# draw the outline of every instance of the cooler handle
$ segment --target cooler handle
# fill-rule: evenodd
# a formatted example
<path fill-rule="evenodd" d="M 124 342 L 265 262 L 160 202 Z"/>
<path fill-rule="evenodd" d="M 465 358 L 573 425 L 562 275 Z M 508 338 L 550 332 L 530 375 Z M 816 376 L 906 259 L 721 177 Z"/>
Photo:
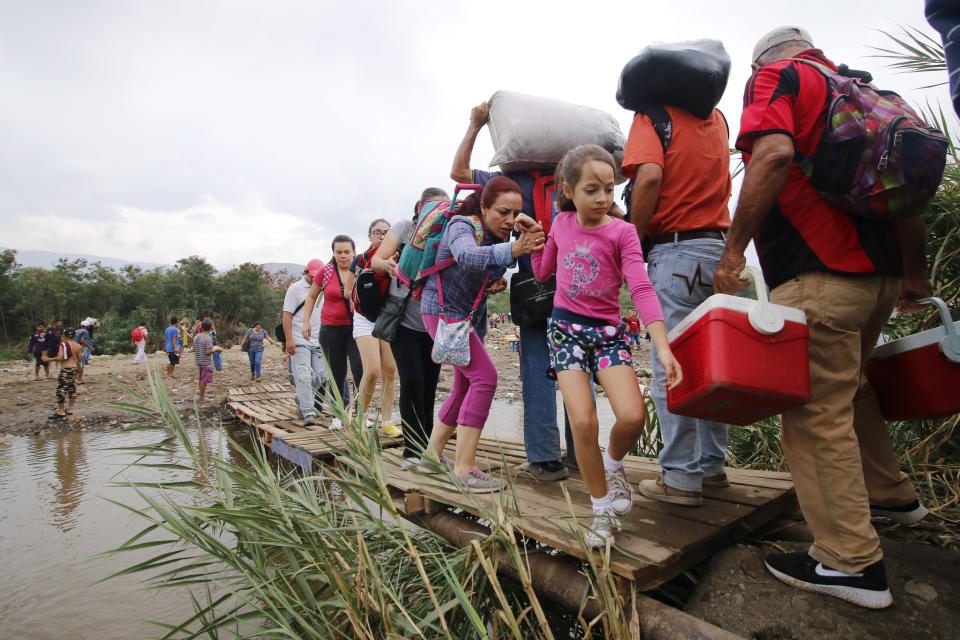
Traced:
<path fill-rule="evenodd" d="M 759 333 L 766 335 L 772 335 L 781 331 L 785 323 L 784 317 L 777 307 L 769 302 L 767 288 L 762 273 L 754 267 L 745 267 L 739 275 L 740 280 L 753 280 L 757 294 L 758 302 L 748 313 L 748 319 L 752 327 Z"/>
<path fill-rule="evenodd" d="M 944 301 L 938 297 L 930 297 L 916 300 L 917 304 L 933 304 L 938 308 L 940 316 L 947 335 L 942 338 L 939 342 L 939 348 L 942 354 L 950 361 L 956 363 L 960 363 L 960 335 L 957 334 L 955 326 L 948 308 Z"/>

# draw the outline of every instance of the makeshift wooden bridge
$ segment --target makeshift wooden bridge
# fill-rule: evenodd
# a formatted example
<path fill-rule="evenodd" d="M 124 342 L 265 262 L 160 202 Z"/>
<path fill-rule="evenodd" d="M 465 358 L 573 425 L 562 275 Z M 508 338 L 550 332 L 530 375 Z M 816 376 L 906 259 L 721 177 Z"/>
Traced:
<path fill-rule="evenodd" d="M 730 487 L 704 490 L 704 506 L 695 509 L 648 500 L 636 492 L 633 509 L 623 520 L 624 529 L 616 537 L 616 546 L 609 559 L 612 571 L 641 590 L 653 589 L 792 509 L 796 501 L 789 474 L 727 468 Z M 401 452 L 399 439 L 381 439 L 388 484 L 399 512 L 415 522 L 454 506 L 480 517 L 499 512 L 511 520 L 514 529 L 533 540 L 583 560 L 586 555 L 576 533 L 592 520 L 589 494 L 579 473 L 574 472 L 563 482 L 538 482 L 516 474 L 515 468 L 526 460 L 522 441 L 482 438 L 478 451 L 478 465 L 501 477 L 509 471 L 513 477 L 512 491 L 481 495 L 464 494 L 451 488 L 445 475 L 400 470 Z M 303 427 L 297 417 L 294 393 L 287 385 L 258 384 L 229 390 L 228 403 L 239 419 L 249 424 L 274 453 L 310 471 L 321 465 L 349 467 L 357 464 L 338 452 L 343 432 L 329 430 L 324 426 Z M 630 456 L 625 461 L 626 474 L 635 488 L 640 480 L 656 477 L 660 467 L 655 459 Z M 452 442 L 446 455 L 452 459 L 455 446 Z"/>

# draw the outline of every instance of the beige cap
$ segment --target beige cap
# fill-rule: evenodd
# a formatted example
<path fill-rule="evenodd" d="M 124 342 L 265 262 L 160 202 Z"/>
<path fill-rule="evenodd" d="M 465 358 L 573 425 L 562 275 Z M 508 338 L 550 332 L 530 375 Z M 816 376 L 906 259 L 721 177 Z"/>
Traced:
<path fill-rule="evenodd" d="M 799 27 L 789 26 L 784 26 L 775 29 L 769 32 L 759 39 L 753 51 L 752 62 L 756 62 L 764 54 L 771 49 L 782 44 L 789 42 L 802 42 L 814 47 L 812 38 L 806 30 Z"/>

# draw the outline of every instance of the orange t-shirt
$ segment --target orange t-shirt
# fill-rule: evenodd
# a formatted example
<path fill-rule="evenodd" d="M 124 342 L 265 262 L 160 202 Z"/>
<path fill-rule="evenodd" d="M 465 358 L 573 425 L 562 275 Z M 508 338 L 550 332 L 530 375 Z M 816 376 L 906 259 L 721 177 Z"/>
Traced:
<path fill-rule="evenodd" d="M 716 108 L 708 119 L 702 120 L 681 109 L 664 105 L 672 120 L 672 139 L 664 158 L 662 145 L 649 117 L 641 113 L 636 113 L 629 135 L 624 155 L 622 173 L 632 179 L 639 165 L 647 163 L 657 164 L 664 170 L 657 207 L 647 229 L 647 235 L 652 238 L 660 234 L 703 229 L 722 230 L 730 228 L 730 218 L 727 206 L 731 192 L 730 157 L 727 125 L 721 113 Z"/>

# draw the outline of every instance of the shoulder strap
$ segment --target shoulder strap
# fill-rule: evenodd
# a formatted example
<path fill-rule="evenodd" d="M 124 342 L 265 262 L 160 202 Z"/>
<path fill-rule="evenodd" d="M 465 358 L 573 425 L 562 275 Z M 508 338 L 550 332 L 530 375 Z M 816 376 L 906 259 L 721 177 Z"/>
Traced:
<path fill-rule="evenodd" d="M 489 279 L 489 272 L 487 272 L 482 286 L 479 291 L 469 314 L 468 313 L 468 318 L 472 318 L 478 306 L 487 287 Z M 440 315 L 444 317 L 444 303 L 442 289 L 441 275 L 438 272 L 437 277 L 438 299 L 439 301 Z"/>
<path fill-rule="evenodd" d="M 663 105 L 658 103 L 646 103 L 640 107 L 639 111 L 650 118 L 654 129 L 661 143 L 665 155 L 672 141 L 672 121 L 669 113 Z"/>
<path fill-rule="evenodd" d="M 335 264 L 334 266 L 334 270 L 337 276 L 339 286 L 342 300 L 347 312 L 347 317 L 352 321 L 353 316 L 353 312 L 348 301 L 346 297 L 342 280 L 340 275 L 339 270 Z"/>
<path fill-rule="evenodd" d="M 292 315 L 296 315 L 300 310 L 304 308 L 306 300 L 304 300 L 297 306 L 292 314 Z"/>

